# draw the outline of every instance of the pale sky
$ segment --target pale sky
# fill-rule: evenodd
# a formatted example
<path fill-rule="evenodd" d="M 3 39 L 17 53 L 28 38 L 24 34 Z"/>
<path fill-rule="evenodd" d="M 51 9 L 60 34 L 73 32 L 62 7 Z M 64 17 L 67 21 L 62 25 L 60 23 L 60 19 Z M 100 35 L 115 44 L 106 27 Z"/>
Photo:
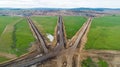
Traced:
<path fill-rule="evenodd" d="M 43 7 L 50 8 L 75 8 L 82 7 L 86 7 L 97 8 L 95 7 L 100 8 L 120 8 L 120 0 L 0 0 L 0 9 L 1 7 L 5 7 L 20 8 L 30 8 L 41 7 L 45 8 Z"/>

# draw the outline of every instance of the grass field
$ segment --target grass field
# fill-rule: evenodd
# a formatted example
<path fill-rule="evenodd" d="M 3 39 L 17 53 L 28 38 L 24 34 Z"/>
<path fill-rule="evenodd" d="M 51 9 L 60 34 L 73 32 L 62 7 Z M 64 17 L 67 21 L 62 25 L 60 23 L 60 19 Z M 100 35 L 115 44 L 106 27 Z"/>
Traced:
<path fill-rule="evenodd" d="M 34 42 L 34 38 L 31 31 L 30 30 L 29 26 L 26 19 L 24 19 L 18 23 L 14 26 L 15 28 L 15 30 L 13 34 L 15 35 L 13 36 L 14 38 L 13 37 L 14 42 L 13 46 L 14 52 L 17 56 L 19 56 L 29 51 L 28 50 L 28 49 L 31 45 L 30 46 L 31 42 Z"/>
<path fill-rule="evenodd" d="M 64 16 L 63 19 L 65 26 L 67 34 L 67 38 L 71 38 L 79 29 L 86 20 L 87 19 L 79 16 Z M 40 29 L 45 36 L 47 32 L 48 33 L 49 33 L 53 35 L 54 34 L 54 30 L 57 23 L 58 18 L 55 16 L 51 17 L 47 16 L 45 17 L 32 17 L 32 18 L 34 21 L 40 23 L 38 24 L 40 28 Z"/>
<path fill-rule="evenodd" d="M 88 35 L 88 41 L 85 48 L 88 49 L 101 49 L 112 50 L 110 49 L 115 50 L 120 50 L 120 30 L 119 32 L 120 28 L 120 16 L 105 16 L 103 17 L 95 18 L 92 23 L 90 31 Z"/>
<path fill-rule="evenodd" d="M 19 56 L 27 52 L 28 52 L 28 48 L 30 47 L 30 43 L 34 41 L 34 38 L 31 32 L 27 22 L 26 19 L 25 19 L 18 17 L 3 16 L 0 16 L 1 22 L 0 21 L 1 25 L 0 23 L 1 27 L 0 25 L 0 31 L 2 31 L 2 35 L 0 37 L 0 52 L 2 52 L 14 54 L 18 56 Z M 3 31 L 4 29 L 4 33 Z"/>
<path fill-rule="evenodd" d="M 12 42 L 13 42 L 12 37 L 12 33 L 14 29 L 13 27 L 15 23 L 16 24 L 21 18 L 20 17 L 16 17 L 4 16 L 0 16 L 0 20 L 1 18 L 0 22 L 1 20 L 0 25 L 4 25 L 2 26 L 0 26 L 0 30 L 2 33 L 2 35 L 0 37 L 0 52 L 5 52 L 10 53 Z M 7 20 L 6 21 L 6 19 L 7 19 Z M 3 32 L 3 30 L 4 30 L 4 31 Z"/>
<path fill-rule="evenodd" d="M 54 30 L 57 23 L 57 17 L 55 16 L 50 17 L 52 16 L 46 16 L 42 17 L 38 16 L 36 17 L 32 17 L 32 18 L 36 23 L 37 21 L 36 25 L 38 23 L 39 30 L 41 31 L 43 35 L 46 35 L 46 33 L 52 34 L 53 35 L 54 34 Z"/>
<path fill-rule="evenodd" d="M 63 19 L 65 26 L 67 37 L 69 39 L 73 37 L 71 36 L 74 36 L 76 32 L 80 29 L 83 24 L 83 23 L 88 19 L 80 16 L 64 16 Z"/>
<path fill-rule="evenodd" d="M 20 19 L 20 17 L 16 17 L 4 16 L 0 16 L 0 35 L 1 35 L 7 24 L 12 23 L 10 22 L 14 22 L 19 19 Z"/>
<path fill-rule="evenodd" d="M 10 59 L 4 57 L 0 57 L 0 63 L 6 61 Z"/>

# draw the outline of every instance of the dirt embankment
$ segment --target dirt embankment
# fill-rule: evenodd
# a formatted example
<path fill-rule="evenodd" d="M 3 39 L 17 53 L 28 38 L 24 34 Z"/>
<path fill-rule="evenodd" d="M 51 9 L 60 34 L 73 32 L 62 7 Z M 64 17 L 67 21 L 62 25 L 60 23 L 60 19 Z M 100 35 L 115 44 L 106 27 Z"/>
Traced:
<path fill-rule="evenodd" d="M 112 50 L 85 50 L 83 53 L 84 56 L 87 57 L 89 56 L 90 57 L 93 59 L 98 59 L 101 58 L 107 62 L 109 66 L 110 67 L 120 67 L 120 51 Z M 96 61 L 98 60 L 94 60 Z"/>
<path fill-rule="evenodd" d="M 0 52 L 0 56 L 3 57 L 5 57 L 11 59 L 18 57 L 17 56 L 13 54 L 11 54 Z"/>

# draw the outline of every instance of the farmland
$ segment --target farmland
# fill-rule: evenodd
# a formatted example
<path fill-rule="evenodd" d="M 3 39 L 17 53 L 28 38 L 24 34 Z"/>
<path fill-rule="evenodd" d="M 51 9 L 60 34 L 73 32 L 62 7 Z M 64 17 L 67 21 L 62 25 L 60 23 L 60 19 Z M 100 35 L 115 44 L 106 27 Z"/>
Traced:
<path fill-rule="evenodd" d="M 3 16 L 1 16 L 0 19 L 1 19 L 0 22 L 1 20 L 0 24 L 1 22 L 0 26 L 1 24 L 0 28 L 1 34 L 2 32 L 0 39 L 0 52 L 2 52 L 14 54 L 18 56 L 19 56 L 27 52 L 28 52 L 28 48 L 30 47 L 30 43 L 34 41 L 34 37 L 33 37 L 29 27 L 27 23 L 26 19 L 25 19 L 18 17 Z M 5 20 L 6 19 L 8 20 Z"/>
<path fill-rule="evenodd" d="M 1 29 L 0 31 L 4 30 L 6 26 L 6 31 L 5 29 L 4 34 L 2 34 L 0 42 L 0 52 L 2 52 L 14 54 L 18 56 L 19 56 L 27 52 L 28 52 L 28 50 L 31 45 L 30 46 L 31 42 L 34 42 L 34 39 L 31 32 L 29 27 L 27 23 L 27 20 L 23 18 L 17 17 L 12 17 L 12 18 L 8 16 L 1 16 L 0 20 L 1 19 L 4 19 L 0 21 L 2 22 L 1 23 L 3 27 L 0 28 Z M 54 31 L 57 23 L 57 17 L 55 16 L 51 17 L 47 16 L 45 17 L 32 17 L 32 18 L 35 22 L 37 26 L 38 24 L 39 29 L 41 30 L 44 35 L 46 35 L 46 33 L 50 33 L 50 34 L 54 35 Z M 71 34 L 67 36 L 69 38 L 73 36 L 86 20 L 86 18 L 80 17 L 69 16 L 65 16 L 64 18 L 63 16 L 65 24 L 67 33 L 68 35 L 69 33 Z M 9 20 L 4 20 L 7 18 Z M 70 32 L 75 32 L 73 33 Z M 5 59 L 4 57 L 3 59 Z M 72 24 L 69 24 L 70 23 Z M 69 28 L 70 27 L 72 28 Z"/>
<path fill-rule="evenodd" d="M 5 28 L 7 24 L 11 24 L 9 23 L 14 22 L 19 19 L 20 19 L 20 17 L 16 17 L 4 16 L 0 16 L 0 35 L 1 35 Z M 6 19 L 7 19 L 7 20 L 6 21 Z"/>
<path fill-rule="evenodd" d="M 11 51 L 11 46 L 13 41 L 12 40 L 12 33 L 14 29 L 13 27 L 15 23 L 16 24 L 21 18 L 19 17 L 14 17 L 6 16 L 2 16 L 0 17 L 1 21 L 0 19 L 0 26 L 1 24 L 0 29 L 1 33 L 2 33 L 0 37 L 0 52 L 5 52 L 9 53 L 10 49 Z M 6 21 L 6 19 L 7 19 L 7 20 Z"/>
<path fill-rule="evenodd" d="M 52 17 L 48 16 L 41 17 L 37 16 L 38 17 L 32 17 L 33 21 L 38 23 L 35 24 L 38 24 L 39 29 L 39 31 L 40 29 L 44 36 L 45 34 L 46 36 L 46 33 L 52 34 L 53 36 L 54 32 L 54 29 L 57 23 L 57 17 L 55 16 Z"/>
<path fill-rule="evenodd" d="M 79 16 L 64 16 L 63 18 L 65 26 L 67 38 L 69 39 L 73 37 L 72 36 L 76 35 L 75 34 L 80 28 L 83 24 L 85 21 L 86 23 L 87 18 L 86 18 Z"/>
<path fill-rule="evenodd" d="M 114 50 L 120 50 L 120 45 L 119 47 L 120 43 L 120 40 L 119 42 L 120 36 L 120 30 L 119 32 L 120 26 L 120 16 L 105 16 L 103 17 L 95 18 L 92 23 L 90 31 L 88 34 L 88 41 L 85 48 L 88 49 L 99 49 Z"/>
<path fill-rule="evenodd" d="M 26 19 L 24 19 L 18 23 L 13 27 L 15 27 L 14 38 L 13 37 L 14 43 L 13 45 L 14 53 L 19 56 L 20 55 L 24 54 L 24 53 L 28 52 L 28 49 L 31 45 L 30 46 L 31 42 L 34 42 L 34 37 L 32 36 L 32 32 L 31 32 Z"/>
<path fill-rule="evenodd" d="M 6 21 L 4 16 L 3 18 L 6 23 L 2 22 L 0 23 L 5 25 L 0 25 L 3 26 L 0 30 L 1 30 L 0 43 L 0 52 L 3 53 L 1 52 L 5 53 L 15 55 L 15 57 L 19 57 L 21 55 L 25 53 L 27 53 L 33 42 L 35 42 L 35 40 L 34 38 L 27 22 L 27 19 L 19 17 L 16 17 L 14 20 L 14 21 L 10 19 L 11 17 L 7 20 Z M 119 43 L 120 35 L 119 37 L 120 31 L 119 32 L 120 26 L 120 19 L 119 21 L 120 16 L 114 15 L 115 16 L 110 16 L 96 17 L 93 19 L 91 27 L 89 32 L 88 33 L 88 39 L 86 44 L 85 45 L 85 49 L 87 49 L 89 51 L 88 49 L 107 50 L 119 50 L 120 48 L 120 41 Z M 33 16 L 31 18 L 35 24 L 44 36 L 45 36 L 45 38 L 47 33 L 53 35 L 54 35 L 55 29 L 57 22 L 57 16 Z M 63 20 L 65 27 L 67 38 L 68 39 L 72 38 L 81 27 L 83 24 L 83 23 L 87 21 L 87 18 L 79 16 L 63 16 Z M 88 66 L 92 67 L 96 66 L 103 67 L 108 67 L 106 60 L 104 62 L 104 59 L 98 58 L 98 59 L 97 63 L 93 58 L 89 57 L 85 60 L 83 60 L 82 65 L 82 67 L 88 67 Z M 0 58 L 0 62 L 2 62 L 11 59 L 6 57 L 3 57 L 1 54 Z M 6 22 L 10 20 L 12 21 L 8 22 Z M 8 17 L 10 16 L 5 16 Z M 103 52 L 103 54 L 102 57 L 104 54 Z M 1 17 L 0 19 L 2 19 Z"/>
<path fill-rule="evenodd" d="M 65 26 L 67 37 L 69 39 L 77 32 L 82 25 L 82 24 L 88 19 L 80 16 L 64 16 L 63 19 Z M 53 17 L 47 16 L 45 17 L 33 17 L 31 18 L 35 21 L 33 22 L 37 22 L 37 25 L 39 25 L 39 29 L 41 30 L 44 35 L 46 35 L 46 33 L 50 33 L 50 34 L 54 35 L 54 29 L 57 23 L 57 17 L 55 16 Z"/>

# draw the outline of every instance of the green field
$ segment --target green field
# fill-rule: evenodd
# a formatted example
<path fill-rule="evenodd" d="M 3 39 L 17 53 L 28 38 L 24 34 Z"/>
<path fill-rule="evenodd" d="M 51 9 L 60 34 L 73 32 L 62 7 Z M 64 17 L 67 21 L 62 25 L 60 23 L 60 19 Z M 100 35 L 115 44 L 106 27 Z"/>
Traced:
<path fill-rule="evenodd" d="M 4 57 L 0 57 L 0 63 L 6 61 L 10 59 Z"/>
<path fill-rule="evenodd" d="M 34 38 L 31 32 L 28 24 L 26 20 L 26 19 L 19 17 L 2 16 L 0 16 L 0 24 L 1 22 L 0 26 L 0 30 L 2 33 L 0 37 L 0 52 L 2 52 L 14 54 L 18 56 L 19 56 L 27 52 L 28 52 L 28 48 L 32 45 L 29 44 L 34 41 Z M 4 29 L 4 33 L 3 31 Z"/>
<path fill-rule="evenodd" d="M 63 19 L 65 26 L 67 34 L 67 38 L 71 38 L 79 29 L 86 20 L 87 19 L 79 16 L 64 16 Z M 46 33 L 49 33 L 53 35 L 54 34 L 54 30 L 57 23 L 58 18 L 55 16 L 51 17 L 48 16 L 44 17 L 32 17 L 32 18 L 34 21 L 35 22 L 39 23 L 36 25 L 39 25 L 39 27 L 43 34 L 46 35 Z"/>
<path fill-rule="evenodd" d="M 16 24 L 21 18 L 20 17 L 16 17 L 4 16 L 0 16 L 0 20 L 1 18 L 0 23 L 1 27 L 0 25 L 0 30 L 2 33 L 0 37 L 0 52 L 5 52 L 10 53 L 12 42 L 13 42 L 12 37 L 12 33 L 14 29 L 13 27 L 15 23 Z M 6 19 L 7 19 L 7 20 L 6 21 Z M 3 26 L 2 27 L 2 25 L 3 25 Z M 3 30 L 4 30 L 4 31 L 3 32 Z"/>
<path fill-rule="evenodd" d="M 57 17 L 55 16 L 50 17 L 52 16 L 45 16 L 43 17 L 37 16 L 33 17 L 32 16 L 32 20 L 35 22 L 38 22 L 36 24 L 41 32 L 42 32 L 43 35 L 46 35 L 46 33 L 52 34 L 53 36 L 55 28 L 55 27 L 57 23 Z"/>
<path fill-rule="evenodd" d="M 0 16 L 0 37 L 5 28 L 7 24 L 12 23 L 10 22 L 14 22 L 19 19 L 20 19 L 20 17 L 16 17 L 4 16 Z"/>
<path fill-rule="evenodd" d="M 65 26 L 67 37 L 69 39 L 73 37 L 71 36 L 74 36 L 76 32 L 80 29 L 84 22 L 86 22 L 87 18 L 86 18 L 79 16 L 64 16 L 63 18 Z"/>
<path fill-rule="evenodd" d="M 24 19 L 18 23 L 14 26 L 15 30 L 13 33 L 14 35 L 13 36 L 14 44 L 13 45 L 14 53 L 19 56 L 20 55 L 24 54 L 24 53 L 28 52 L 28 50 L 31 45 L 30 46 L 31 42 L 34 42 L 34 38 L 31 31 L 30 30 L 29 26 L 26 19 Z"/>
<path fill-rule="evenodd" d="M 114 50 L 120 50 L 120 30 L 119 32 L 120 28 L 120 16 L 105 16 L 103 17 L 95 18 L 92 23 L 90 31 L 88 34 L 88 41 L 85 48 L 88 49 L 99 49 Z"/>

